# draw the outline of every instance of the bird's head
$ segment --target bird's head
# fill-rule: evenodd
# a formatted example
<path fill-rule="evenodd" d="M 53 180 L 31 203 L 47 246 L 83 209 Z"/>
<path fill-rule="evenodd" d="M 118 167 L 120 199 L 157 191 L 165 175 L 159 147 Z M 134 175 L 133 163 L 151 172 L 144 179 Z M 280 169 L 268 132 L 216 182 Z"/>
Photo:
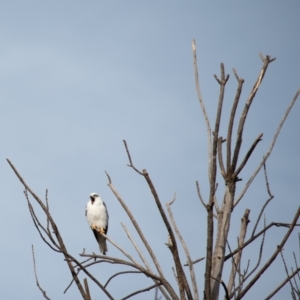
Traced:
<path fill-rule="evenodd" d="M 91 193 L 90 196 L 91 202 L 93 205 L 97 197 L 98 199 L 99 197 L 99 195 L 95 193 Z"/>

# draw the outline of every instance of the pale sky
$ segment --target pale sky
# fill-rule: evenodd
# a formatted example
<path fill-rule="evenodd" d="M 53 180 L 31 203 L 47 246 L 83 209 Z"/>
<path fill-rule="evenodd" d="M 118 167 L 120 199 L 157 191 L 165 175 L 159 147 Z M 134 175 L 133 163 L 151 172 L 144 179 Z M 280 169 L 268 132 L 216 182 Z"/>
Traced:
<path fill-rule="evenodd" d="M 117 200 L 109 189 L 104 171 L 109 173 L 115 186 L 132 211 L 156 253 L 168 280 L 175 286 L 170 253 L 165 245 L 167 234 L 149 190 L 143 178 L 127 166 L 128 161 L 122 140 L 126 139 L 137 168 L 148 170 L 164 206 L 177 191 L 177 200 L 172 207 L 177 223 L 194 259 L 205 256 L 206 230 L 206 213 L 197 196 L 195 185 L 197 179 L 200 183 L 203 196 L 207 201 L 209 192 L 207 173 L 207 138 L 205 124 L 195 89 L 191 43 L 196 39 L 200 82 L 204 100 L 212 125 L 215 118 L 219 87 L 213 76 L 220 73 L 220 63 L 224 62 L 226 73 L 231 74 L 226 91 L 220 135 L 226 136 L 227 121 L 237 84 L 231 68 L 235 68 L 245 82 L 238 113 L 239 114 L 262 66 L 259 51 L 277 58 L 270 65 L 262 85 L 251 107 L 243 141 L 242 157 L 260 132 L 265 134 L 240 177 L 244 180 L 238 183 L 237 195 L 243 187 L 268 149 L 281 118 L 300 85 L 299 1 L 236 2 L 130 1 L 17 1 L 13 0 L 0 3 L 0 121 L 0 169 L 2 181 L 0 192 L 1 201 L 0 220 L 2 245 L 0 252 L 2 258 L 0 294 L 5 299 L 43 299 L 35 283 L 30 245 L 34 244 L 39 281 L 51 299 L 82 299 L 75 285 L 63 294 L 72 277 L 61 255 L 53 252 L 40 238 L 30 217 L 22 186 L 6 162 L 8 157 L 32 189 L 44 200 L 45 190 L 49 190 L 50 209 L 70 253 L 78 258 L 84 247 L 87 253 L 98 252 L 98 246 L 84 216 L 85 206 L 91 192 L 98 192 L 108 207 L 110 218 L 108 235 L 132 255 L 139 258 L 120 225 L 124 222 L 146 255 L 146 251 Z M 291 222 L 299 204 L 300 146 L 299 124 L 300 104 L 296 103 L 283 127 L 274 150 L 267 164 L 270 187 L 275 197 L 266 210 L 266 222 Z M 246 208 L 251 208 L 248 238 L 251 233 L 261 207 L 268 197 L 261 172 L 236 210 L 231 225 L 230 242 L 235 249 L 241 218 Z M 264 273 L 257 285 L 246 295 L 245 299 L 264 299 L 286 276 L 280 257 L 268 272 Z M 115 298 L 119 299 L 139 288 L 148 287 L 153 283 L 137 274 L 113 280 L 107 288 Z M 273 228 L 267 234 L 261 267 L 280 243 L 287 229 Z M 283 249 L 289 269 L 294 266 L 293 251 L 299 253 L 297 229 Z M 102 283 L 120 268 L 103 264 L 92 269 Z M 255 266 L 259 247 L 259 242 L 243 254 L 243 269 L 250 258 L 250 268 Z M 205 262 L 201 261 L 195 268 L 199 291 L 202 296 Z M 290 289 L 288 285 L 273 299 L 290 299 Z M 103 299 L 103 294 L 91 282 L 92 299 Z M 218 201 L 222 199 L 225 183 L 219 175 Z M 108 243 L 109 256 L 122 257 L 118 250 Z M 150 291 L 133 299 L 154 299 L 154 291 Z M 222 279 L 227 283 L 229 274 L 226 268 Z M 182 248 L 180 248 L 182 262 L 186 261 Z"/>

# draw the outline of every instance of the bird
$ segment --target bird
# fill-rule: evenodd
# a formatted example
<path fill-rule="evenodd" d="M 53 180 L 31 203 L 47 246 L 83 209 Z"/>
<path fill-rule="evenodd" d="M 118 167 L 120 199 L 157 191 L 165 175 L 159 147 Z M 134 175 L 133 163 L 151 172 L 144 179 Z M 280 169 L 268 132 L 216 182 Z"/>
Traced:
<path fill-rule="evenodd" d="M 97 193 L 90 193 L 90 199 L 87 203 L 86 207 L 85 214 L 88 224 L 92 230 L 97 241 L 99 245 L 100 253 L 101 251 L 104 256 L 108 250 L 107 248 L 106 239 L 102 234 L 107 234 L 108 230 L 108 221 L 109 217 L 107 209 L 105 204 Z"/>

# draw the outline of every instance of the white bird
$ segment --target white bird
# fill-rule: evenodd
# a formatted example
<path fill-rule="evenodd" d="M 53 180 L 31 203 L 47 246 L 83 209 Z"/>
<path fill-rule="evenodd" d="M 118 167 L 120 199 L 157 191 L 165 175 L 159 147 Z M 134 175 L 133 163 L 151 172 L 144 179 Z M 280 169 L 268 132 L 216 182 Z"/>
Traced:
<path fill-rule="evenodd" d="M 91 193 L 93 194 L 90 194 L 90 199 L 87 204 L 85 213 L 87 221 L 91 229 L 92 229 L 96 239 L 99 245 L 100 251 L 101 252 L 105 255 L 106 255 L 107 249 L 106 239 L 102 234 L 104 233 L 106 236 L 108 229 L 108 222 L 109 216 L 105 204 L 99 196 L 99 195 L 95 193 Z"/>

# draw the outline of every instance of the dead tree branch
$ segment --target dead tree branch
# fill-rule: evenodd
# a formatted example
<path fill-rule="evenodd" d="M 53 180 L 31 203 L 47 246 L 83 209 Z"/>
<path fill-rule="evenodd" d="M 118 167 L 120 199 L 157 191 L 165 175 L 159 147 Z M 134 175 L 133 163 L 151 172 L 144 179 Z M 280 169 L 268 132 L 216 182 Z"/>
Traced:
<path fill-rule="evenodd" d="M 44 298 L 48 300 L 51 300 L 47 295 L 45 290 L 42 289 L 39 283 L 36 269 L 36 263 L 35 258 L 34 247 L 32 244 L 32 253 L 33 261 L 34 269 L 34 273 L 36 281 L 36 284 L 39 289 L 42 293 Z"/>
<path fill-rule="evenodd" d="M 106 171 L 106 174 L 109 181 L 108 185 L 114 194 L 129 217 L 132 223 L 140 237 L 146 248 L 152 260 L 155 265 L 160 276 L 158 279 L 163 281 L 163 286 L 165 287 L 172 299 L 179 300 L 175 292 L 164 276 L 162 270 L 154 253 L 138 224 L 130 210 L 126 204 L 113 185 L 110 177 Z M 129 150 L 127 153 L 130 155 Z M 130 157 L 130 161 L 131 163 L 131 159 Z"/>
<path fill-rule="evenodd" d="M 274 226 L 279 227 L 283 227 L 290 228 L 291 226 L 291 224 L 290 223 L 286 223 L 272 222 L 254 236 L 250 238 L 245 242 L 241 248 L 238 248 L 233 251 L 227 255 L 226 255 L 224 259 L 225 261 L 232 257 L 233 256 L 240 250 L 241 250 L 246 247 L 259 237 L 262 233 L 263 234 L 269 229 Z M 300 224 L 295 224 L 295 226 L 300 226 Z"/>
<path fill-rule="evenodd" d="M 251 236 L 253 237 L 262 215 L 266 207 L 269 203 L 274 197 L 271 193 L 270 189 L 267 174 L 266 165 L 264 162 L 264 172 L 266 185 L 268 194 L 269 194 L 270 198 L 266 201 L 261 210 L 258 217 L 253 229 L 252 234 Z"/>
<path fill-rule="evenodd" d="M 155 285 L 152 285 L 148 287 L 137 291 L 130 294 L 125 297 L 120 299 L 121 300 L 125 300 L 131 298 L 131 297 L 136 295 L 150 290 L 156 287 L 158 287 L 159 283 L 158 285 L 154 284 Z"/>
<path fill-rule="evenodd" d="M 274 147 L 277 140 L 278 136 L 285 121 L 298 97 L 300 93 L 300 88 L 296 93 L 290 104 L 287 109 L 276 131 L 270 146 L 267 152 L 264 156 L 261 162 L 258 166 L 256 170 L 255 170 L 243 189 L 240 194 L 237 198 L 234 203 L 235 207 L 240 201 L 245 194 L 247 190 L 262 167 L 269 157 Z"/>
<path fill-rule="evenodd" d="M 254 277 L 249 283 L 243 290 L 238 297 L 237 300 L 242 299 L 242 298 L 249 290 L 255 283 L 266 270 L 272 263 L 276 258 L 279 253 L 295 227 L 295 226 L 300 214 L 300 207 L 299 207 L 292 222 L 290 227 L 288 231 L 284 237 L 281 243 L 277 247 L 277 248 L 274 253 L 262 268 Z"/>
<path fill-rule="evenodd" d="M 197 61 L 197 57 L 196 42 L 193 38 L 192 44 L 193 58 L 194 69 L 194 73 L 196 88 L 199 102 L 205 119 L 207 132 L 208 140 L 208 149 L 209 163 L 209 167 L 210 169 L 211 157 L 211 149 L 212 145 L 211 138 L 211 129 L 209 120 L 204 103 L 201 93 L 199 81 L 198 70 Z M 210 170 L 209 172 L 209 177 L 210 175 Z"/>
<path fill-rule="evenodd" d="M 192 300 L 192 295 L 184 272 L 181 264 L 179 255 L 176 240 L 173 231 L 165 213 L 162 206 L 155 188 L 149 175 L 146 169 L 141 172 L 136 168 L 134 167 L 126 141 L 123 141 L 127 152 L 130 164 L 129 167 L 132 167 L 139 174 L 143 176 L 147 183 L 149 187 L 154 199 L 163 221 L 165 225 L 172 242 L 173 247 L 170 248 L 171 250 L 177 273 L 178 277 L 178 283 L 180 295 L 180 298 L 183 300 L 185 299 L 185 292 L 189 300 Z"/>
<path fill-rule="evenodd" d="M 7 159 L 7 161 L 11 167 L 18 178 L 25 188 L 32 196 L 37 202 L 40 206 L 44 212 L 46 216 L 48 221 L 46 222 L 49 222 L 55 235 L 59 245 L 59 250 L 63 253 L 72 276 L 81 294 L 83 299 L 88 300 L 90 300 L 83 287 L 69 258 L 76 260 L 72 257 L 71 257 L 67 250 L 59 231 L 57 226 L 54 221 L 49 211 L 48 210 L 48 205 L 46 206 L 42 201 L 31 189 L 26 183 L 16 169 L 9 159 Z M 111 299 L 113 299 L 113 298 L 103 286 L 94 278 L 94 281 L 98 283 L 99 287 L 102 288 L 103 292 Z M 90 274 L 90 278 L 94 277 Z M 49 239 L 51 239 L 50 235 L 49 237 L 48 235 Z M 82 270 L 85 271 L 86 273 L 86 270 Z"/>
<path fill-rule="evenodd" d="M 226 161 L 227 167 L 227 173 L 230 174 L 232 173 L 231 166 L 231 147 L 232 133 L 236 111 L 240 99 L 241 91 L 242 93 L 242 88 L 244 81 L 244 79 L 240 78 L 239 77 L 235 69 L 233 69 L 234 74 L 238 82 L 238 85 L 235 98 L 233 103 L 229 120 L 227 136 L 227 163 Z"/>
<path fill-rule="evenodd" d="M 275 59 L 276 58 L 272 58 L 268 55 L 262 59 L 263 61 L 263 65 L 259 75 L 255 83 L 245 104 L 240 120 L 237 133 L 237 139 L 232 161 L 232 170 L 235 170 L 236 168 L 242 142 L 242 139 L 243 131 L 245 123 L 249 109 L 258 90 L 261 84 L 268 67 L 270 63 L 274 61 Z"/>
<path fill-rule="evenodd" d="M 231 293 L 232 289 L 233 289 L 236 276 L 236 275 L 239 270 L 242 254 L 242 250 L 239 250 L 233 260 L 233 264 L 229 280 L 227 287 L 228 293 Z M 248 225 L 250 221 L 249 218 L 250 210 L 246 208 L 244 215 L 241 220 L 241 224 L 240 235 L 238 241 L 238 246 L 240 249 L 244 243 Z"/>
<path fill-rule="evenodd" d="M 284 287 L 286 283 L 287 283 L 293 278 L 297 275 L 298 275 L 300 271 L 300 267 L 298 268 L 288 277 L 273 291 L 264 299 L 266 300 L 270 300 L 280 289 Z"/>
<path fill-rule="evenodd" d="M 176 199 L 176 192 L 171 202 L 167 203 L 166 204 L 167 209 L 171 222 L 176 233 L 181 243 L 184 250 L 185 254 L 187 258 L 189 268 L 191 279 L 192 284 L 194 293 L 194 300 L 198 300 L 199 298 L 197 285 L 196 278 L 194 270 L 193 265 L 189 251 L 187 246 L 178 228 L 176 223 L 171 209 L 171 205 L 173 204 Z"/>
<path fill-rule="evenodd" d="M 282 250 L 284 249 L 281 249 L 280 252 L 281 257 L 283 262 L 285 271 L 287 275 L 287 277 L 288 279 L 290 275 L 289 274 L 287 266 L 284 258 L 283 252 Z M 293 300 L 297 300 L 294 292 L 294 289 L 291 279 L 289 281 L 291 288 L 291 294 L 293 298 Z"/>

